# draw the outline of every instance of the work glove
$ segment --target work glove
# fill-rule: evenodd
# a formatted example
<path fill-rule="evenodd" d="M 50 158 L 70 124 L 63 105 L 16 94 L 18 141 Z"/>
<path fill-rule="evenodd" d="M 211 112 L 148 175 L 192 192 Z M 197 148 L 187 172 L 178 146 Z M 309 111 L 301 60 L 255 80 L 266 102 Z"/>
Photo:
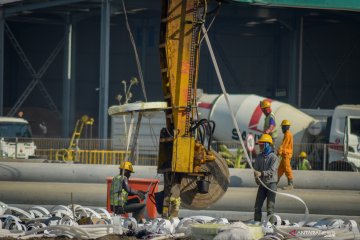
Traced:
<path fill-rule="evenodd" d="M 254 174 L 255 178 L 261 177 L 262 173 L 259 171 L 254 170 Z"/>
<path fill-rule="evenodd" d="M 140 199 L 140 200 L 144 200 L 145 198 L 145 196 L 146 192 L 140 191 L 139 190 L 137 194 Z"/>

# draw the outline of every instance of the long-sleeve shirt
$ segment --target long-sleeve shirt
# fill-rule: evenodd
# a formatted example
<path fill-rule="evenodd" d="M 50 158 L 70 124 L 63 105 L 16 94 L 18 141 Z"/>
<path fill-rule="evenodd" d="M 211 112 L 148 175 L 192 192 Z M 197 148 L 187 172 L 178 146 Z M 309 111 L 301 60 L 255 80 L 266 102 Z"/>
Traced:
<path fill-rule="evenodd" d="M 267 184 L 275 182 L 279 181 L 278 180 L 278 174 L 279 158 L 272 152 L 265 156 L 263 154 L 259 154 L 254 164 L 254 169 L 260 172 L 262 172 L 261 181 Z"/>
<path fill-rule="evenodd" d="M 288 130 L 284 133 L 284 137 L 282 143 L 279 148 L 278 150 L 278 154 L 283 157 L 287 157 L 291 158 L 293 154 L 293 137 L 290 131 Z"/>

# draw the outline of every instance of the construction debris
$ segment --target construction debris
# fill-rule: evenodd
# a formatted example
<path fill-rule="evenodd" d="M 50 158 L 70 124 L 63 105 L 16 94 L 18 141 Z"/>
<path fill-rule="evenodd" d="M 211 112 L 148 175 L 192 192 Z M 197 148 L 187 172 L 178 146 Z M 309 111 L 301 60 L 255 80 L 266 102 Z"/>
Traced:
<path fill-rule="evenodd" d="M 262 223 L 250 221 L 251 222 L 234 222 L 230 223 L 226 218 L 216 218 L 205 216 L 194 216 L 181 219 L 175 218 L 170 220 L 166 219 L 158 218 L 140 224 L 132 217 L 126 218 L 119 216 L 114 216 L 104 209 L 100 208 L 90 208 L 78 205 L 72 205 L 66 206 L 62 205 L 54 206 L 50 211 L 41 206 L 33 206 L 26 211 L 22 209 L 10 206 L 0 201 L 0 237 L 11 237 L 19 239 L 24 239 L 36 237 L 64 237 L 84 239 L 94 239 L 114 234 L 128 236 L 133 236 L 139 239 L 177 239 L 181 238 L 204 239 L 214 239 L 218 240 L 227 239 L 289 239 L 293 238 L 300 239 L 360 239 L 360 235 L 358 225 L 354 220 L 344 221 L 340 219 L 328 218 L 306 223 L 302 222 L 296 223 L 291 223 L 287 220 L 281 220 L 280 216 L 275 216 L 276 222 L 272 224 L 266 220 Z"/>

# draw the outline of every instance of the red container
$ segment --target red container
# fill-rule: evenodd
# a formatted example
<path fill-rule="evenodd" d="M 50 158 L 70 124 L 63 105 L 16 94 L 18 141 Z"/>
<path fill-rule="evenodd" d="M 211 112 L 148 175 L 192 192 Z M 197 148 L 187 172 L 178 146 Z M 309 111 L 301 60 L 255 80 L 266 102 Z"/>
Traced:
<path fill-rule="evenodd" d="M 155 195 L 154 195 L 158 190 L 159 179 L 150 179 L 134 178 L 130 178 L 129 180 L 129 184 L 131 188 L 138 190 L 145 191 L 149 191 L 146 201 L 147 215 L 146 217 L 149 218 L 153 219 L 157 217 L 157 212 L 155 203 L 154 198 L 155 200 Z M 112 182 L 113 177 L 107 177 L 107 200 L 106 205 L 107 211 L 111 212 L 110 203 L 110 190 Z M 129 200 L 131 198 L 137 197 L 135 196 L 129 196 Z"/>

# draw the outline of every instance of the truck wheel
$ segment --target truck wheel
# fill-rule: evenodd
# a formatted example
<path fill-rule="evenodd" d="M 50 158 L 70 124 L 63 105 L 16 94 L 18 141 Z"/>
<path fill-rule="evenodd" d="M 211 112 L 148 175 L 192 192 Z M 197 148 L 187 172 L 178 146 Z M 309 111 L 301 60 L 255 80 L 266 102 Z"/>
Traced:
<path fill-rule="evenodd" d="M 339 160 L 337 161 L 331 162 L 328 166 L 327 170 L 330 171 L 341 171 L 354 172 L 358 172 L 358 170 L 356 166 L 353 163 L 344 161 L 343 160 Z"/>

